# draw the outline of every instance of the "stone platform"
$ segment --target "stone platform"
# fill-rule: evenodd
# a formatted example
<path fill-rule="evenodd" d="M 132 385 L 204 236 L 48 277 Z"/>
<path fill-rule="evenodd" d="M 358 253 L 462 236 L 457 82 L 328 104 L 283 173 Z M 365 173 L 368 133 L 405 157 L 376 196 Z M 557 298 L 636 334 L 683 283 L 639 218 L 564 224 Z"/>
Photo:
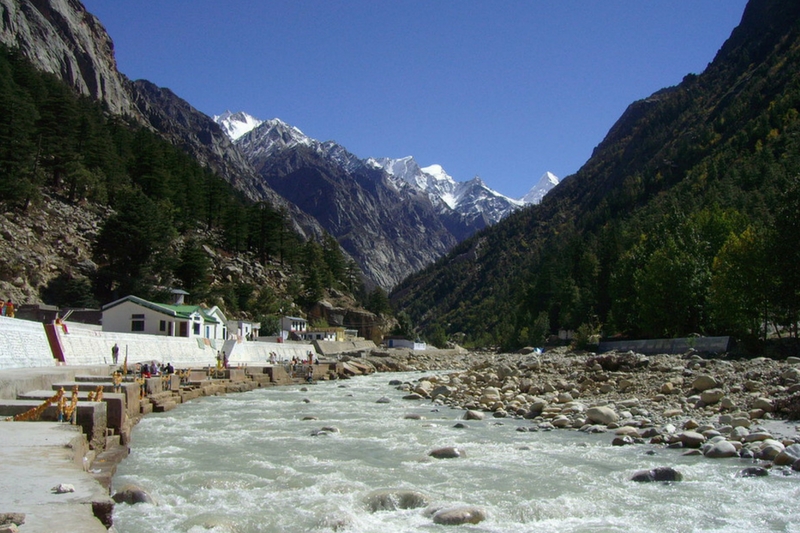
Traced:
<path fill-rule="evenodd" d="M 0 421 L 0 448 L 3 452 L 0 480 L 0 513 L 25 513 L 25 522 L 19 528 L 20 533 L 103 533 L 107 531 L 95 512 L 101 515 L 113 509 L 113 503 L 107 492 L 83 466 L 85 454 L 89 451 L 88 444 L 79 427 L 59 423 L 41 422 L 10 422 Z M 74 487 L 74 492 L 59 494 L 52 489 L 60 484 L 68 484 Z"/>

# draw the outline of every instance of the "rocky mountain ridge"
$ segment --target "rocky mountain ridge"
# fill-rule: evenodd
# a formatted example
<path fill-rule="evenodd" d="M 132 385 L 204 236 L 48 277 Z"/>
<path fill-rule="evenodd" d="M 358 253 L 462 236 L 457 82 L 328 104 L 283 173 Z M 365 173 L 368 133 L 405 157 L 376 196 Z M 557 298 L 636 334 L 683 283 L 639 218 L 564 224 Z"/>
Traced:
<path fill-rule="evenodd" d="M 246 143 L 241 139 L 235 144 L 213 119 L 200 112 L 171 91 L 144 80 L 131 81 L 117 70 L 113 42 L 99 21 L 76 0 L 0 0 L 2 10 L 0 40 L 8 46 L 18 48 L 40 69 L 57 75 L 83 95 L 103 101 L 111 112 L 136 125 L 140 125 L 157 132 L 229 182 L 253 201 L 263 201 L 287 213 L 296 231 L 306 238 L 317 238 L 328 230 L 357 262 L 372 283 L 389 289 L 409 274 L 422 268 L 444 254 L 458 242 L 493 221 L 495 217 L 464 215 L 456 211 L 437 213 L 429 196 L 405 186 L 382 171 L 372 168 L 337 143 L 313 141 L 314 155 L 304 145 L 284 146 L 296 134 L 287 130 L 278 135 L 272 153 L 281 146 L 282 152 L 268 163 L 242 150 Z M 291 191 L 291 180 L 302 176 L 303 195 Z M 477 182 L 472 184 L 476 192 L 487 192 Z M 468 206 L 478 211 L 482 204 L 476 200 Z M 281 184 L 281 191 L 274 190 L 275 184 Z M 272 124 L 277 135 L 279 125 Z"/>
<path fill-rule="evenodd" d="M 246 146 L 245 151 L 251 159 L 257 157 L 262 159 L 299 144 L 310 146 L 350 172 L 361 169 L 365 166 L 385 171 L 400 190 L 408 185 L 428 195 L 437 212 L 446 218 L 460 215 L 470 228 L 465 236 L 457 236 L 458 241 L 479 229 L 496 223 L 512 212 L 526 205 L 539 203 L 544 196 L 560 182 L 550 171 L 544 174 L 523 198 L 517 199 L 511 198 L 490 188 L 477 176 L 468 181 L 458 182 L 437 164 L 422 168 L 412 156 L 397 159 L 389 158 L 359 158 L 334 141 L 322 142 L 307 136 L 299 129 L 278 119 L 260 120 L 243 111 L 235 113 L 227 111 L 213 118 L 234 142 L 240 142 Z M 257 128 L 260 132 L 256 139 L 239 140 Z"/>

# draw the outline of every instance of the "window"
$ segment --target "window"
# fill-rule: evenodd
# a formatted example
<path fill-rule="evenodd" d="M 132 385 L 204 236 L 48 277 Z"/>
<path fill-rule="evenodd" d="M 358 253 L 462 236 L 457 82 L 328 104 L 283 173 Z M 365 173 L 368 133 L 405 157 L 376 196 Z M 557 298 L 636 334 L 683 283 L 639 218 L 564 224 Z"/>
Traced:
<path fill-rule="evenodd" d="M 194 323 L 193 326 L 193 334 L 197 336 L 200 336 L 200 324 L 198 323 Z"/>
<path fill-rule="evenodd" d="M 159 331 L 164 332 L 166 331 L 166 321 L 162 320 L 161 319 L 159 326 Z"/>
<path fill-rule="evenodd" d="M 145 314 L 131 314 L 131 332 L 143 332 L 145 329 Z"/>

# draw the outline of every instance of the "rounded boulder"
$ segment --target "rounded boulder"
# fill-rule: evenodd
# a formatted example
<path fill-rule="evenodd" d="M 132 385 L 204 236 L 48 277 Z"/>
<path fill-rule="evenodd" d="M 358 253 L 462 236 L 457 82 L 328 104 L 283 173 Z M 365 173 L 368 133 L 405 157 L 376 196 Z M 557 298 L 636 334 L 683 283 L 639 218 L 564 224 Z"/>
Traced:
<path fill-rule="evenodd" d="M 658 467 L 654 469 L 638 471 L 632 476 L 631 480 L 635 482 L 675 482 L 683 480 L 683 475 L 678 471 L 671 467 Z"/>
<path fill-rule="evenodd" d="M 606 406 L 593 406 L 586 410 L 586 417 L 590 422 L 594 423 L 607 425 L 619 421 L 619 415 L 612 409 Z"/>
<path fill-rule="evenodd" d="M 486 512 L 478 507 L 468 506 L 454 508 L 444 509 L 437 512 L 433 515 L 433 523 L 441 525 L 450 525 L 477 524 L 486 519 Z"/>
<path fill-rule="evenodd" d="M 125 485 L 111 497 L 117 503 L 126 503 L 131 505 L 141 503 L 155 504 L 155 501 L 147 491 L 135 485 Z"/>

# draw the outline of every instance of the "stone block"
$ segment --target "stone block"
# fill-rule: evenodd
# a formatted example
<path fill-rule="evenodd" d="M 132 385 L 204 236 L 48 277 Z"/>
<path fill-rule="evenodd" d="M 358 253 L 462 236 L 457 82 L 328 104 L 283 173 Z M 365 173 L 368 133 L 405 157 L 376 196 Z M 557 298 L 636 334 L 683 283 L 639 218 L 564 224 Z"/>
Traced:
<path fill-rule="evenodd" d="M 107 408 L 105 402 L 83 402 L 79 401 L 76 408 L 76 422 L 88 439 L 93 449 L 103 449 L 107 425 Z M 11 417 L 28 411 L 41 405 L 42 401 L 34 400 L 2 400 L 0 404 L 0 417 Z M 39 419 L 43 421 L 58 421 L 58 405 L 49 405 L 42 413 Z"/>

